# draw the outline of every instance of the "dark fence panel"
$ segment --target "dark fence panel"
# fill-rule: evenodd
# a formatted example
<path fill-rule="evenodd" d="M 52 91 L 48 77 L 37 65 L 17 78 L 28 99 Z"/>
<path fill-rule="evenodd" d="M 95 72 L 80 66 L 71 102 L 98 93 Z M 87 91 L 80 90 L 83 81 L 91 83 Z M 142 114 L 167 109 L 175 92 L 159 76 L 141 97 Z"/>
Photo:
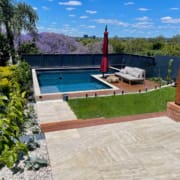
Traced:
<path fill-rule="evenodd" d="M 55 55 L 48 54 L 44 55 L 23 55 L 23 58 L 30 64 L 32 68 L 42 68 L 55 67 L 53 68 L 60 67 L 72 67 L 93 66 L 99 66 L 101 62 L 102 54 L 57 54 Z M 121 68 L 125 66 L 134 66 L 142 68 L 146 70 L 146 72 L 147 76 L 151 76 L 152 72 L 151 74 L 150 68 L 151 70 L 153 65 L 154 67 L 154 58 L 150 57 L 133 55 L 123 54 L 108 54 L 109 64 L 116 67 Z"/>
<path fill-rule="evenodd" d="M 93 66 L 98 65 L 100 64 L 102 55 L 98 54 L 77 54 L 58 54 L 54 55 L 48 54 L 44 54 L 46 55 L 23 55 L 22 57 L 30 64 L 32 68 L 39 68 L 58 67 L 67 67 L 86 66 Z"/>
<path fill-rule="evenodd" d="M 164 56 L 159 56 L 151 57 L 134 55 L 126 54 L 108 54 L 109 64 L 118 68 L 121 68 L 125 66 L 130 66 L 142 68 L 146 70 L 146 76 L 149 77 L 160 77 L 167 78 L 168 63 L 170 59 L 173 59 L 172 72 L 172 78 L 177 78 L 178 73 L 178 69 L 180 66 L 180 57 Z M 73 67 L 94 66 L 99 66 L 101 62 L 102 54 L 54 54 L 56 55 L 51 54 L 47 54 L 45 55 L 23 55 L 23 58 L 30 64 L 32 68 L 47 68 L 54 67 L 52 68 L 61 67 Z"/>
<path fill-rule="evenodd" d="M 150 77 L 153 76 L 153 70 L 155 63 L 155 61 L 154 57 L 140 56 L 136 55 L 132 55 L 124 54 L 123 57 L 123 62 L 125 65 L 126 66 L 138 67 L 146 70 L 146 77 Z"/>
<path fill-rule="evenodd" d="M 170 56 L 155 56 L 155 61 L 156 63 L 154 69 L 154 76 L 165 78 L 167 77 L 168 65 L 170 59 L 173 59 L 172 70 L 172 78 L 175 79 L 177 78 L 178 74 L 178 70 L 180 67 L 180 57 Z"/>

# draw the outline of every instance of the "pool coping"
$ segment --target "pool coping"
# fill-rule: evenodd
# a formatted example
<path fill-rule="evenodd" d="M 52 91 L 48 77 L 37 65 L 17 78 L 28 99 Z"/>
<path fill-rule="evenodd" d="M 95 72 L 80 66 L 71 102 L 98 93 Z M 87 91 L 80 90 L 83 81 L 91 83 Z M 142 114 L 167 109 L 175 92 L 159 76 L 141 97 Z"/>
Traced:
<path fill-rule="evenodd" d="M 105 94 L 109 92 L 114 92 L 115 90 L 119 90 L 119 88 L 109 83 L 102 79 L 101 78 L 102 75 L 98 74 L 96 74 L 90 75 L 94 78 L 104 84 L 110 87 L 111 87 L 111 89 L 107 89 L 89 90 L 75 91 L 65 92 L 59 93 L 61 92 L 55 93 L 41 93 L 36 71 L 39 70 L 47 70 L 70 69 L 80 69 L 80 68 L 75 67 L 73 68 L 40 68 L 32 69 L 33 85 L 35 100 L 38 101 L 47 100 L 62 99 L 66 95 L 71 95 L 76 97 L 76 93 L 78 98 L 78 94 L 87 93 L 91 93 L 96 94 L 97 92 L 101 92 L 103 94 L 104 91 L 105 93 Z M 84 69 L 84 68 L 89 69 L 93 69 L 98 67 L 82 67 L 81 69 Z M 110 68 L 118 70 L 117 68 L 111 67 Z M 110 75 L 110 73 L 108 73 L 105 75 Z"/>
<path fill-rule="evenodd" d="M 34 92 L 34 96 L 36 101 L 53 100 L 62 99 L 66 96 L 68 96 L 68 99 L 81 98 L 94 97 L 99 96 L 97 97 L 110 96 L 116 95 L 131 94 L 145 93 L 149 92 L 154 91 L 157 89 L 168 87 L 174 85 L 174 83 L 157 87 L 157 88 L 152 89 L 148 89 L 148 91 L 144 90 L 139 92 L 140 91 L 134 92 L 124 92 L 124 90 L 112 85 L 104 80 L 99 76 L 101 76 L 100 74 L 92 75 L 93 77 L 107 85 L 108 83 L 108 86 L 112 87 L 112 89 L 91 90 L 85 91 L 86 90 L 80 91 L 69 92 L 57 93 L 41 94 L 39 85 L 37 77 L 36 70 L 51 70 L 66 69 L 70 69 L 66 67 L 67 68 L 40 68 L 32 69 L 33 84 Z M 95 66 L 93 67 L 81 67 L 82 69 L 86 68 L 87 69 L 94 68 L 98 68 Z M 118 69 L 113 67 L 109 67 L 116 70 L 120 70 Z M 75 68 L 70 68 L 73 69 L 79 69 L 81 68 L 73 67 Z M 105 74 L 108 75 L 109 75 L 109 73 Z"/>

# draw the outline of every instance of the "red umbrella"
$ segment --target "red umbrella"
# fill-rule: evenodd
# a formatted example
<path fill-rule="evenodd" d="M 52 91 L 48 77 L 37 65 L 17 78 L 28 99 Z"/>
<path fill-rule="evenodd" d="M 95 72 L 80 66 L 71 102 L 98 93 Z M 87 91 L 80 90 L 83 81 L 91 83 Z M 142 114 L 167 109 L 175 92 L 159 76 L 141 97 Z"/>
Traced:
<path fill-rule="evenodd" d="M 104 34 L 103 45 L 102 49 L 103 55 L 101 62 L 101 65 L 100 70 L 103 74 L 103 78 L 104 76 L 104 72 L 105 74 L 108 70 L 108 38 L 107 25 L 106 25 Z"/>

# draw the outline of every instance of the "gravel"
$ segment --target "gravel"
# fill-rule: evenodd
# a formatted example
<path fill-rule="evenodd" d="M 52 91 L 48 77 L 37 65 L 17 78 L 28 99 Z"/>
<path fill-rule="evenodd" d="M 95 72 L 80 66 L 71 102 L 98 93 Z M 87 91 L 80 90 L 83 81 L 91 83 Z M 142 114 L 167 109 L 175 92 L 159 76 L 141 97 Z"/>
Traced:
<path fill-rule="evenodd" d="M 26 161 L 27 157 L 26 155 L 23 160 L 17 166 L 19 170 L 18 172 L 14 174 L 12 170 L 11 170 L 6 167 L 0 170 L 0 180 L 3 176 L 5 179 L 6 180 L 52 180 L 52 173 L 51 168 L 49 163 L 49 160 L 47 148 L 46 141 L 43 134 L 38 134 L 40 135 L 35 135 L 38 143 L 40 144 L 40 148 L 35 149 L 34 151 L 30 151 L 29 153 L 30 157 L 32 157 L 36 156 L 41 158 L 45 158 L 48 162 L 49 165 L 47 167 L 43 167 L 41 168 L 37 171 L 31 170 L 27 170 L 25 167 L 24 161 L 25 159 Z M 26 136 L 22 138 L 25 138 L 27 139 L 32 136 Z"/>

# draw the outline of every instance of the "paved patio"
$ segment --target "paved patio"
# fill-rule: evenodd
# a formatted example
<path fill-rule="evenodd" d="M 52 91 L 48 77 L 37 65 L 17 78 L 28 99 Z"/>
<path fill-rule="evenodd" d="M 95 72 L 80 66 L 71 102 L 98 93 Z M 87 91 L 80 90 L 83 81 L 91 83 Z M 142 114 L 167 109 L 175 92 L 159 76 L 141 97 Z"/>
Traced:
<path fill-rule="evenodd" d="M 72 111 L 67 103 L 67 102 L 64 101 L 60 99 L 58 100 L 41 101 L 37 101 L 36 106 L 36 110 L 38 118 L 40 124 L 52 122 L 58 122 L 66 120 L 66 121 L 70 120 L 74 120 L 77 119 L 77 118 L 73 111 Z"/>
<path fill-rule="evenodd" d="M 119 123 L 102 125 L 90 127 L 58 131 L 50 132 L 45 134 L 47 142 L 49 155 L 53 173 L 54 180 L 97 180 L 105 179 L 110 180 L 130 180 L 171 180 L 180 179 L 180 145 L 179 141 L 180 135 L 180 124 L 164 116 L 155 118 Z"/>

